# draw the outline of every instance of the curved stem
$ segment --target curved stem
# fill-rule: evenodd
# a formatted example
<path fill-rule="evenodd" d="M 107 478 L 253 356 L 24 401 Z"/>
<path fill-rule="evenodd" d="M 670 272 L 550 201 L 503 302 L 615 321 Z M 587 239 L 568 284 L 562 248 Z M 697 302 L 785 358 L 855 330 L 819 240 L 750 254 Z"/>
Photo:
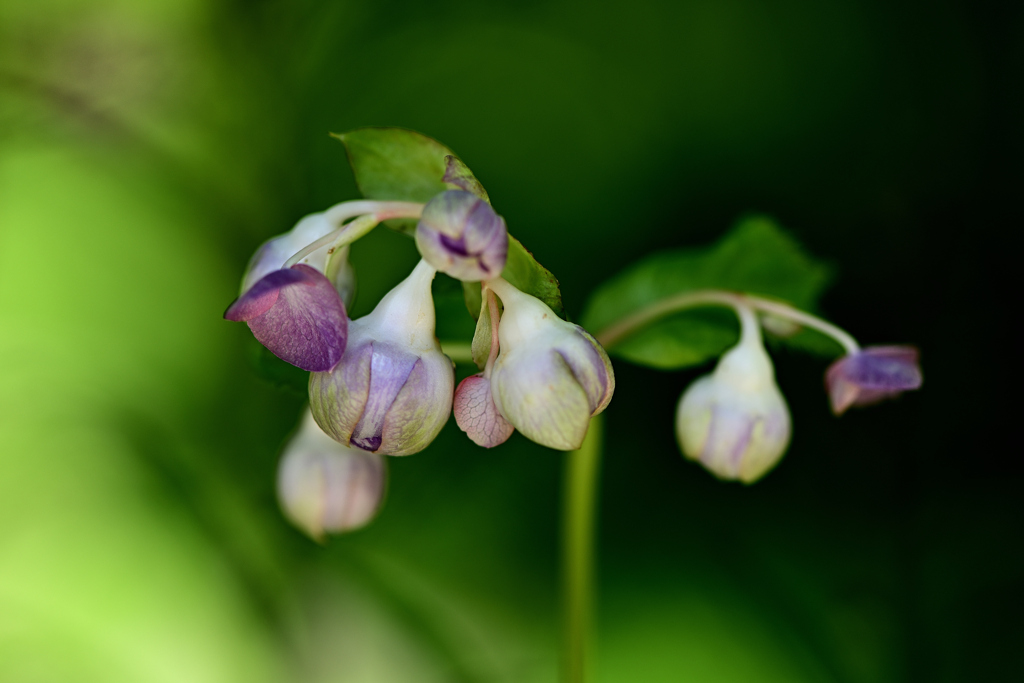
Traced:
<path fill-rule="evenodd" d="M 860 350 L 858 342 L 846 331 L 822 319 L 785 304 L 750 295 L 744 295 L 745 299 L 758 310 L 784 318 L 796 323 L 816 330 L 831 337 L 845 348 L 846 353 L 854 353 Z"/>
<path fill-rule="evenodd" d="M 424 204 L 408 202 L 359 200 L 340 203 L 326 210 L 324 214 L 328 221 L 338 225 L 337 228 L 304 247 L 289 258 L 283 267 L 288 268 L 298 263 L 305 257 L 322 248 L 333 244 L 335 250 L 352 243 L 369 232 L 381 222 L 393 218 L 420 218 Z M 347 224 L 341 224 L 351 218 L 356 219 Z"/>
<path fill-rule="evenodd" d="M 848 354 L 856 352 L 861 348 L 854 338 L 842 329 L 822 319 L 788 305 L 759 297 L 720 290 L 699 290 L 670 296 L 618 321 L 594 336 L 605 348 L 609 348 L 645 326 L 664 316 L 689 308 L 713 305 L 723 305 L 738 309 L 748 307 L 777 316 L 816 330 L 836 340 Z"/>
<path fill-rule="evenodd" d="M 563 683 L 585 683 L 590 668 L 593 609 L 594 557 L 596 517 L 596 504 L 603 437 L 602 416 L 592 418 L 584 442 L 578 450 L 567 453 L 563 495 L 562 564 L 563 620 Z"/>

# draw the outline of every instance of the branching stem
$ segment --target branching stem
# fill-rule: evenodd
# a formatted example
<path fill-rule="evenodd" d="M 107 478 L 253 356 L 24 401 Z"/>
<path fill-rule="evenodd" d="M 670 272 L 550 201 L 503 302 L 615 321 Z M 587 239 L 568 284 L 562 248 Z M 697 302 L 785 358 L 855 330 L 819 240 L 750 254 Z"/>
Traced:
<path fill-rule="evenodd" d="M 718 305 L 731 307 L 738 310 L 745 307 L 768 313 L 818 331 L 834 339 L 850 354 L 859 351 L 859 345 L 852 336 L 840 328 L 822 319 L 783 303 L 751 295 L 719 290 L 696 290 L 667 297 L 631 315 L 627 316 L 596 334 L 595 338 L 606 348 L 610 348 L 647 325 L 667 315 L 689 308 Z"/>

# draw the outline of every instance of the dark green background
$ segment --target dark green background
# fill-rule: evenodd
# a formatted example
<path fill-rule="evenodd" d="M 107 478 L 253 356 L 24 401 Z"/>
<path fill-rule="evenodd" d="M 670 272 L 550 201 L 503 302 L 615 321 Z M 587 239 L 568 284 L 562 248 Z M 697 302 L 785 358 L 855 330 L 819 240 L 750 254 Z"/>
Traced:
<path fill-rule="evenodd" d="M 554 681 L 557 668 L 557 525 L 561 456 L 516 437 L 498 450 L 478 450 L 451 423 L 428 451 L 390 463 L 389 500 L 373 526 L 320 548 L 289 527 L 277 512 L 273 486 L 278 451 L 303 402 L 253 375 L 248 330 L 220 319 L 254 247 L 305 215 L 357 194 L 340 144 L 326 135 L 365 125 L 398 125 L 422 131 L 449 145 L 469 164 L 518 238 L 560 278 L 568 313 L 578 317 L 590 290 L 627 264 L 657 249 L 710 243 L 745 211 L 769 213 L 837 271 L 821 309 L 865 343 L 916 343 L 922 351 L 925 390 L 868 410 L 832 418 L 822 387 L 823 360 L 779 352 L 775 366 L 794 418 L 794 441 L 781 466 L 754 487 L 723 484 L 679 456 L 671 433 L 675 401 L 699 371 L 667 374 L 618 363 L 601 498 L 598 681 L 760 681 L 913 682 L 1011 680 L 1018 671 L 1024 607 L 1017 339 L 1009 324 L 1019 298 L 1009 235 L 1020 226 L 1024 25 L 1019 3 L 756 0 L 593 2 L 263 2 L 4 0 L 0 19 L 0 681 Z M 411 240 L 378 230 L 353 250 L 361 286 L 355 314 L 364 313 L 416 260 Z"/>

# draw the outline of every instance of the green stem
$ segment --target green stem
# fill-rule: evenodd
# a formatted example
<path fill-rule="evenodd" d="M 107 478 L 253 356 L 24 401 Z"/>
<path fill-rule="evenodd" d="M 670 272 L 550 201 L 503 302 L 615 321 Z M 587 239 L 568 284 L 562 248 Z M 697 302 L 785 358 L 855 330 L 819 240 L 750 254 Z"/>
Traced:
<path fill-rule="evenodd" d="M 603 438 L 602 417 L 596 415 L 591 421 L 585 440 L 578 450 L 567 453 L 563 497 L 562 562 L 563 620 L 563 683 L 586 683 L 590 667 L 593 609 L 594 551 L 597 494 Z"/>
<path fill-rule="evenodd" d="M 649 324 L 665 316 L 688 308 L 719 305 L 732 307 L 738 310 L 744 306 L 780 317 L 816 330 L 835 339 L 849 353 L 857 353 L 859 346 L 853 337 L 840 328 L 824 320 L 786 304 L 751 295 L 718 290 L 697 290 L 667 297 L 623 318 L 593 336 L 607 349 Z"/>

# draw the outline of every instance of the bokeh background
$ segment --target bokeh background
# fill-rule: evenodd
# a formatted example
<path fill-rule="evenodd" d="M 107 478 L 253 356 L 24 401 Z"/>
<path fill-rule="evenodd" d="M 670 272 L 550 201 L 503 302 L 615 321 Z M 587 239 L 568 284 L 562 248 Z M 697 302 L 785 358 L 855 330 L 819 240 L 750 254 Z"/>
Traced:
<path fill-rule="evenodd" d="M 277 510 L 273 486 L 278 452 L 302 410 L 303 398 L 254 374 L 248 330 L 220 319 L 254 247 L 304 215 L 358 195 L 340 144 L 326 134 L 364 125 L 404 125 L 442 140 L 471 166 L 518 237 L 560 278 L 568 312 L 577 317 L 593 287 L 651 250 L 710 243 L 746 210 L 771 214 L 837 273 L 821 309 L 867 343 L 914 342 L 922 349 L 925 389 L 894 402 L 834 419 L 822 392 L 822 359 L 777 352 L 777 373 L 796 422 L 792 446 L 781 466 L 753 488 L 720 483 L 679 456 L 671 433 L 675 401 L 700 370 L 668 374 L 618 363 L 618 390 L 609 411 L 601 504 L 597 682 L 935 682 L 1015 679 L 1024 635 L 1024 511 L 1013 318 L 1019 265 L 1008 237 L 1020 227 L 1024 29 L 1021 3 L 854 0 L 606 0 L 542 2 L 3 0 L 0 4 L 0 682 L 552 682 L 558 659 L 557 528 L 562 456 L 516 436 L 502 448 L 483 452 L 450 424 L 429 451 L 391 463 L 388 501 L 372 526 L 319 547 L 288 526 Z M 380 229 L 353 249 L 361 289 L 355 313 L 365 312 L 417 259 L 412 241 Z"/>

